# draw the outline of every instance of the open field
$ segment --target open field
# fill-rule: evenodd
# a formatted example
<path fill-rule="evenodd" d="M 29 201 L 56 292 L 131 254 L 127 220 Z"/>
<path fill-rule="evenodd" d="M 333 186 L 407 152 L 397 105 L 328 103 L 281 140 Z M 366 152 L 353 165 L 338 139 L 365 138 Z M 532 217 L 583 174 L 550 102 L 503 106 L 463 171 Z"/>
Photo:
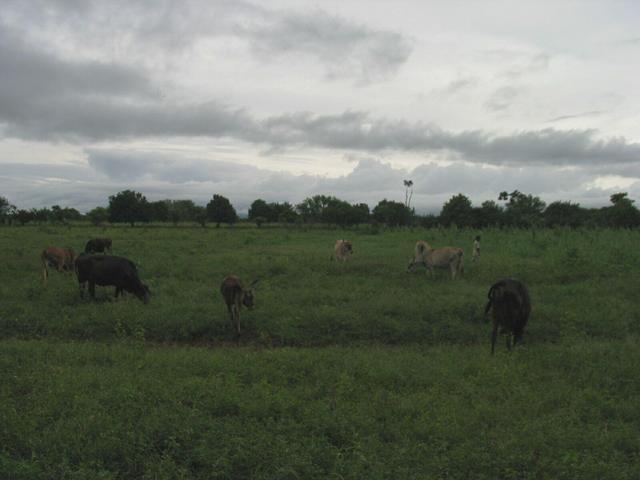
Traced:
<path fill-rule="evenodd" d="M 0 229 L 0 244 L 3 254 L 0 283 L 0 478 L 637 478 L 640 473 L 640 396 L 639 231 L 483 231 L 481 262 L 470 263 L 470 245 L 476 232 L 449 230 L 354 231 L 285 229 L 87 228 L 26 227 Z M 154 295 L 146 307 L 132 296 L 112 302 L 113 290 L 97 288 L 98 301 L 80 300 L 75 279 L 53 272 L 43 288 L 39 255 L 46 245 L 70 246 L 79 251 L 90 236 L 111 236 L 115 254 L 132 258 Z M 508 354 L 501 340 L 494 358 L 489 355 L 489 327 L 482 314 L 489 285 L 506 274 L 522 279 L 530 288 L 534 307 L 523 346 Z M 435 246 L 463 246 L 467 254 L 464 278 L 451 282 L 444 271 L 432 279 L 423 273 L 408 274 L 404 272 L 416 240 L 425 239 Z M 255 310 L 241 313 L 243 335 L 237 347 L 218 288 L 222 277 L 234 272 L 247 282 L 261 277 Z M 343 237 L 354 241 L 355 256 L 345 264 L 329 261 L 334 240 Z"/>

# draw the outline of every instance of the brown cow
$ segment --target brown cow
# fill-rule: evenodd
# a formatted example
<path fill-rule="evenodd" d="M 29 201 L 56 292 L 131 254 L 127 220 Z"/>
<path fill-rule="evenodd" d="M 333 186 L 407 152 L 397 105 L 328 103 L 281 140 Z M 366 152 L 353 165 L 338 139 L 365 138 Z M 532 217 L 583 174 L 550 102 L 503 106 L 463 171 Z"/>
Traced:
<path fill-rule="evenodd" d="M 340 260 L 345 261 L 349 258 L 349 256 L 353 254 L 352 242 L 347 240 L 337 240 L 334 247 L 334 256 L 336 260 Z"/>
<path fill-rule="evenodd" d="M 229 312 L 232 328 L 236 328 L 236 334 L 239 338 L 240 332 L 240 310 L 243 305 L 248 308 L 254 307 L 253 300 L 253 287 L 255 287 L 259 280 L 255 280 L 250 284 L 249 288 L 245 288 L 237 276 L 231 275 L 224 278 L 220 290 Z"/>
<path fill-rule="evenodd" d="M 488 302 L 485 308 L 485 315 L 492 309 L 492 325 L 491 352 L 493 355 L 499 327 L 502 333 L 507 333 L 507 348 L 511 350 L 513 336 L 513 347 L 517 342 L 522 341 L 523 333 L 531 311 L 531 303 L 529 293 L 526 286 L 522 282 L 510 278 L 506 278 L 499 281 L 490 287 L 488 294 Z"/>
<path fill-rule="evenodd" d="M 434 249 L 425 241 L 420 240 L 416 243 L 414 257 L 410 262 L 407 268 L 407 272 L 413 272 L 418 264 L 424 265 L 432 276 L 433 274 L 433 268 L 448 268 L 451 273 L 451 278 L 455 279 L 457 274 L 461 274 L 464 272 L 463 257 L 464 254 L 463 249 L 455 247 L 445 247 Z"/>
<path fill-rule="evenodd" d="M 72 273 L 74 270 L 74 264 L 76 256 L 73 250 L 69 248 L 48 247 L 41 253 L 41 259 L 43 266 L 43 279 L 46 284 L 48 277 L 48 267 L 54 267 L 59 272 L 63 272 Z"/>

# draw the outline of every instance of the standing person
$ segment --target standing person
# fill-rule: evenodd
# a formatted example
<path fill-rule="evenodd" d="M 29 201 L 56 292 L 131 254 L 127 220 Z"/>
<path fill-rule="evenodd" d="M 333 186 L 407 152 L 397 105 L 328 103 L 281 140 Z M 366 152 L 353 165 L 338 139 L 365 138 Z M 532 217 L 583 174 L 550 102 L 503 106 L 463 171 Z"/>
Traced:
<path fill-rule="evenodd" d="M 475 237 L 473 244 L 472 261 L 474 262 L 479 259 L 480 255 L 480 235 L 479 235 Z"/>

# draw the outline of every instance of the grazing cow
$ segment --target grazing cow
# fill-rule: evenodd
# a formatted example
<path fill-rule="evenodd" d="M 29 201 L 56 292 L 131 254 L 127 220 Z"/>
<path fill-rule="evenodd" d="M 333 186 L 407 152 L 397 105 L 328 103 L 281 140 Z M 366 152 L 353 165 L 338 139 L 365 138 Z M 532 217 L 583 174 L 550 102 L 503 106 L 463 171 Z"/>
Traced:
<path fill-rule="evenodd" d="M 240 337 L 240 310 L 243 305 L 248 308 L 254 307 L 253 300 L 254 300 L 253 289 L 257 284 L 259 280 L 255 280 L 250 284 L 249 288 L 244 288 L 241 282 L 237 276 L 231 275 L 224 278 L 220 287 L 220 291 L 226 304 L 230 317 L 232 329 L 236 328 L 236 335 Z"/>
<path fill-rule="evenodd" d="M 89 254 L 98 253 L 105 253 L 107 250 L 110 254 L 112 247 L 112 240 L 109 238 L 95 238 L 88 241 L 85 247 L 84 252 Z"/>
<path fill-rule="evenodd" d="M 479 259 L 480 255 L 480 241 L 481 237 L 479 235 L 475 237 L 473 244 L 472 258 L 472 262 L 474 262 Z"/>
<path fill-rule="evenodd" d="M 115 296 L 116 298 L 124 291 L 132 293 L 145 304 L 149 303 L 150 291 L 148 287 L 139 280 L 137 269 L 134 263 L 125 258 L 115 256 L 103 255 L 92 255 L 82 254 L 76 258 L 75 269 L 79 284 L 81 298 L 84 298 L 84 291 L 87 281 L 89 285 L 89 292 L 92 298 L 95 298 L 95 285 L 104 286 L 115 286 Z"/>
<path fill-rule="evenodd" d="M 337 240 L 334 247 L 334 256 L 336 260 L 340 260 L 345 261 L 349 258 L 349 256 L 353 254 L 352 242 L 347 240 Z"/>
<path fill-rule="evenodd" d="M 43 277 L 45 284 L 48 278 L 48 267 L 54 267 L 59 272 L 65 272 L 69 273 L 73 272 L 74 267 L 74 263 L 76 256 L 73 250 L 69 248 L 48 247 L 41 253 L 41 259 L 43 266 Z"/>
<path fill-rule="evenodd" d="M 455 279 L 457 274 L 461 274 L 464 272 L 463 257 L 464 254 L 463 249 L 455 247 L 446 247 L 434 249 L 425 241 L 420 240 L 416 243 L 414 256 L 411 260 L 407 268 L 407 272 L 413 272 L 416 266 L 420 264 L 424 265 L 432 276 L 433 274 L 433 268 L 449 268 L 451 274 L 451 278 Z"/>
<path fill-rule="evenodd" d="M 512 339 L 513 335 L 513 345 L 522 340 L 523 333 L 531 311 L 531 305 L 529 293 L 525 285 L 521 282 L 514 279 L 507 278 L 499 281 L 492 285 L 488 293 L 488 302 L 485 308 L 485 316 L 492 308 L 492 328 L 491 351 L 493 355 L 499 326 L 502 333 L 507 333 L 507 348 L 511 351 Z"/>

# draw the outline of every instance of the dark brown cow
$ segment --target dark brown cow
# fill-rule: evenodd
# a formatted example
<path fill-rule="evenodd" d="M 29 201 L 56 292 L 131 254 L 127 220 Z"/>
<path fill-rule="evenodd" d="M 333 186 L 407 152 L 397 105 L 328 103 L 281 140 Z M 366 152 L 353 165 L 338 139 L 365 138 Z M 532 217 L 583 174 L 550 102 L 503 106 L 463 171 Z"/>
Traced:
<path fill-rule="evenodd" d="M 132 293 L 147 305 L 151 293 L 147 285 L 142 283 L 139 278 L 135 264 L 126 258 L 106 255 L 94 255 L 82 254 L 76 258 L 75 269 L 79 284 L 81 299 L 84 295 L 84 288 L 88 281 L 89 292 L 92 298 L 95 298 L 95 285 L 104 286 L 115 286 L 115 296 L 116 298 L 124 291 Z"/>
<path fill-rule="evenodd" d="M 236 328 L 236 334 L 239 338 L 240 332 L 240 310 L 243 305 L 248 308 L 254 307 L 253 300 L 253 289 L 259 281 L 255 279 L 248 288 L 244 288 L 241 282 L 237 276 L 231 275 L 225 278 L 221 284 L 220 291 L 227 306 L 230 317 L 232 328 Z"/>
<path fill-rule="evenodd" d="M 54 267 L 59 272 L 63 272 L 72 273 L 74 269 L 74 264 L 76 256 L 73 250 L 69 248 L 48 247 L 41 253 L 41 259 L 43 267 L 43 279 L 46 284 L 48 277 L 48 267 Z"/>
<path fill-rule="evenodd" d="M 496 339 L 499 326 L 502 333 L 507 333 L 507 348 L 511 350 L 513 336 L 513 345 L 522 340 L 523 333 L 531 311 L 531 303 L 529 293 L 525 285 L 521 282 L 514 279 L 507 278 L 499 281 L 492 285 L 488 293 L 488 302 L 485 308 L 485 316 L 492 308 L 492 343 L 491 352 L 494 353 Z"/>
<path fill-rule="evenodd" d="M 109 238 L 95 238 L 88 241 L 85 247 L 84 253 L 104 253 L 108 251 L 110 254 L 112 247 L 112 240 Z"/>

